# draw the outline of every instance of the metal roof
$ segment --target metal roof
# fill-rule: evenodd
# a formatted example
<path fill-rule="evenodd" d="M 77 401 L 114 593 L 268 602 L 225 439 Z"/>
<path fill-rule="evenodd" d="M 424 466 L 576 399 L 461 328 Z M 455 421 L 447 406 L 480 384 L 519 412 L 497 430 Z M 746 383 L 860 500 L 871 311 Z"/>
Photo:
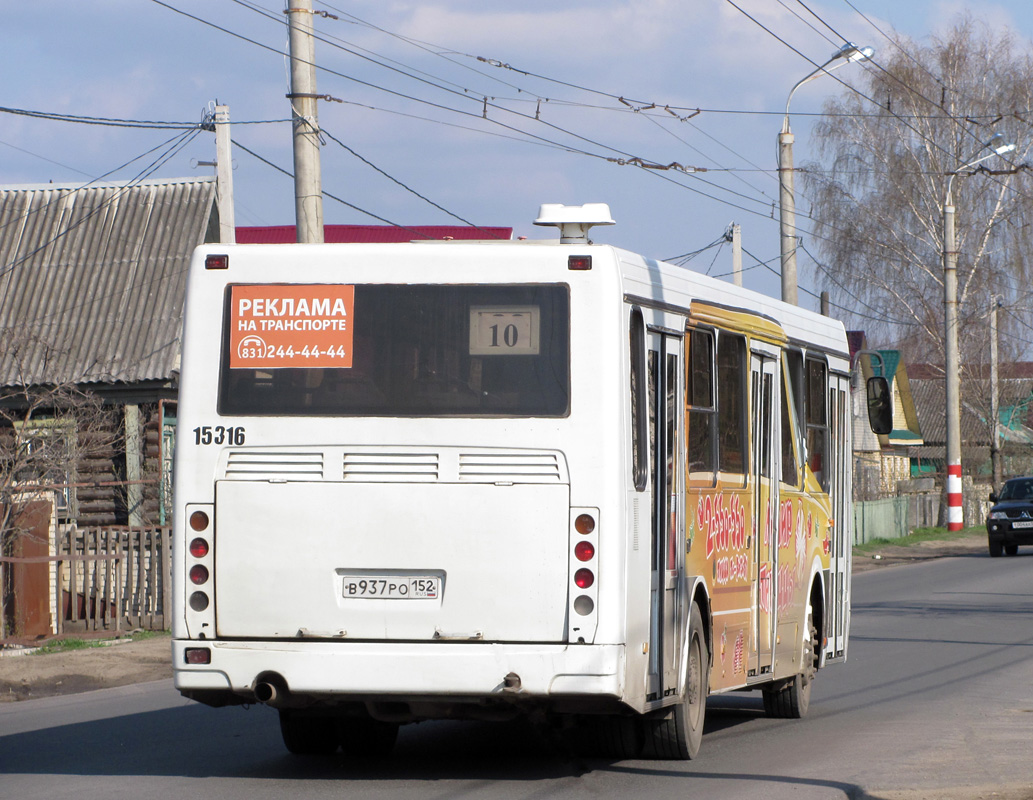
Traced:
<path fill-rule="evenodd" d="M 477 227 L 463 226 L 435 226 L 343 225 L 325 224 L 324 229 L 324 239 L 326 243 L 373 243 L 404 242 L 426 240 L 508 240 L 512 238 L 512 228 L 492 226 Z M 296 228 L 292 225 L 259 227 L 236 227 L 236 242 L 243 244 L 265 244 L 292 243 L 296 241 Z"/>
<path fill-rule="evenodd" d="M 167 380 L 178 367 L 185 281 L 191 250 L 211 237 L 216 190 L 213 176 L 116 184 L 37 185 L 0 187 L 0 385 L 16 385 Z"/>

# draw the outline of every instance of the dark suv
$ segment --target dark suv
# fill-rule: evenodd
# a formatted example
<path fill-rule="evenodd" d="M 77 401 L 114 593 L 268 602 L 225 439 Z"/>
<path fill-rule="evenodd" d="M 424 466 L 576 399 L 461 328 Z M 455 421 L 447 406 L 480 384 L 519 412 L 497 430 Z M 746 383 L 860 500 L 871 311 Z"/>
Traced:
<path fill-rule="evenodd" d="M 990 557 L 999 557 L 1003 551 L 1009 555 L 1015 555 L 1019 545 L 1033 545 L 1033 477 L 1019 477 L 1007 480 L 999 494 L 991 493 L 988 497 L 993 504 L 986 522 Z"/>

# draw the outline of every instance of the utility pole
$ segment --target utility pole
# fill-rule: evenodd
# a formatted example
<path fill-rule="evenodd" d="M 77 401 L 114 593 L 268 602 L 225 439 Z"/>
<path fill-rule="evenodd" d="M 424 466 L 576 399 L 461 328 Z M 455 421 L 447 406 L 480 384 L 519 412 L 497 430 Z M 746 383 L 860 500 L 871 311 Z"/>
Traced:
<path fill-rule="evenodd" d="M 946 427 L 945 457 L 947 473 L 946 490 L 948 504 L 947 525 L 949 532 L 962 530 L 964 520 L 961 454 L 961 424 L 959 334 L 957 282 L 957 244 L 955 226 L 955 208 L 952 187 L 955 178 L 995 155 L 1003 155 L 1016 149 L 1015 143 L 993 146 L 1004 135 L 996 132 L 988 142 L 984 143 L 969 160 L 948 175 L 943 208 L 943 237 L 944 303 Z M 983 149 L 990 149 L 991 153 L 975 158 Z"/>
<path fill-rule="evenodd" d="M 944 284 L 946 430 L 945 455 L 947 474 L 946 484 L 948 505 L 947 526 L 949 531 L 960 531 L 963 527 L 963 488 L 961 460 L 960 401 L 960 369 L 958 324 L 957 275 L 957 249 L 955 229 L 955 209 L 951 188 L 952 175 L 949 181 L 943 212 L 944 249 L 943 254 Z"/>
<path fill-rule="evenodd" d="M 311 0 L 288 0 L 288 7 L 291 89 L 289 96 L 292 108 L 297 242 L 302 243 L 320 243 L 324 242 L 320 155 L 320 143 L 316 86 L 313 29 L 313 13 Z"/>
<path fill-rule="evenodd" d="M 992 295 L 990 320 L 991 340 L 990 344 L 991 370 L 990 380 L 991 386 L 991 454 L 993 489 L 998 491 L 1003 481 L 1003 467 L 1000 446 L 999 424 L 1000 414 L 999 366 L 998 345 L 998 310 L 1001 306 L 1001 299 Z"/>
<path fill-rule="evenodd" d="M 796 235 L 793 150 L 794 136 L 788 129 L 788 110 L 786 127 L 778 134 L 778 172 L 780 187 L 780 243 L 781 265 L 781 300 L 795 305 L 798 301 L 796 255 L 797 239 Z"/>
<path fill-rule="evenodd" d="M 733 275 L 733 282 L 735 286 L 742 287 L 742 257 L 741 226 L 733 222 L 731 225 L 731 232 Z"/>
<path fill-rule="evenodd" d="M 828 291 L 822 291 L 820 295 L 820 313 L 825 317 L 831 316 L 830 301 L 830 296 Z"/>
<path fill-rule="evenodd" d="M 219 243 L 235 244 L 235 219 L 232 177 L 231 137 L 229 121 L 229 108 L 225 105 L 216 105 L 215 110 L 217 190 L 217 201 L 220 224 Z"/>
<path fill-rule="evenodd" d="M 872 57 L 874 49 L 870 47 L 859 47 L 849 42 L 840 48 L 826 61 L 794 85 L 788 95 L 783 125 L 777 139 L 778 174 L 779 178 L 781 279 L 781 299 L 786 303 L 797 304 L 797 269 L 796 260 L 797 238 L 795 219 L 795 209 L 793 149 L 794 137 L 791 131 L 789 114 L 790 104 L 794 94 L 802 85 L 849 63 L 866 60 Z"/>

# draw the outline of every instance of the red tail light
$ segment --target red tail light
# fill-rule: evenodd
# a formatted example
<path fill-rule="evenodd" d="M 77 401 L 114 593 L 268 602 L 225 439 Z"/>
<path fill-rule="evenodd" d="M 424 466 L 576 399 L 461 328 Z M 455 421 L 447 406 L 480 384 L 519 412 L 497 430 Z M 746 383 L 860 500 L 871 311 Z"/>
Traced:
<path fill-rule="evenodd" d="M 209 550 L 209 546 L 206 540 L 199 537 L 192 540 L 189 546 L 189 551 L 192 556 L 196 558 L 202 558 L 208 554 Z"/>
<path fill-rule="evenodd" d="M 577 586 L 582 589 L 586 589 L 590 587 L 594 584 L 594 575 L 592 571 L 586 568 L 578 569 L 574 576 L 574 581 Z"/>
<path fill-rule="evenodd" d="M 187 648 L 185 651 L 185 661 L 189 664 L 211 664 L 211 651 L 207 648 Z"/>
<path fill-rule="evenodd" d="M 591 560 L 595 554 L 595 548 L 589 541 L 581 541 L 576 546 L 574 552 L 577 559 L 583 562 Z"/>
<path fill-rule="evenodd" d="M 199 564 L 194 566 L 190 569 L 189 576 L 191 581 L 195 584 L 199 585 L 208 581 L 209 577 L 209 570 L 204 566 Z"/>
<path fill-rule="evenodd" d="M 189 521 L 190 526 L 194 531 L 199 532 L 206 530 L 210 521 L 208 515 L 203 511 L 198 510 L 193 512 L 190 516 Z"/>

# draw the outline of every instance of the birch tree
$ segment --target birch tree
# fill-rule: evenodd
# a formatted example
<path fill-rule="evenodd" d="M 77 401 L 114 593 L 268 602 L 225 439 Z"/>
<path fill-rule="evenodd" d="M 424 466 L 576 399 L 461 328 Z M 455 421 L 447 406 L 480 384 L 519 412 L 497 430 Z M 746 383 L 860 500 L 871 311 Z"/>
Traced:
<path fill-rule="evenodd" d="M 872 338 L 899 345 L 908 360 L 944 364 L 943 207 L 951 174 L 957 234 L 960 336 L 963 364 L 970 369 L 987 361 L 990 300 L 995 294 L 1003 299 L 1001 357 L 1013 358 L 1033 351 L 1033 302 L 1033 182 L 1026 166 L 1033 144 L 1033 62 L 1030 43 L 963 16 L 943 35 L 922 43 L 897 34 L 864 73 L 858 93 L 848 92 L 826 103 L 822 119 L 814 131 L 821 161 L 805 165 L 801 181 L 810 200 L 820 270 L 817 283 L 829 290 L 835 303 L 856 313 L 847 323 L 868 330 Z M 1004 156 L 994 156 L 967 170 L 963 168 L 1007 141 L 1018 147 Z"/>

